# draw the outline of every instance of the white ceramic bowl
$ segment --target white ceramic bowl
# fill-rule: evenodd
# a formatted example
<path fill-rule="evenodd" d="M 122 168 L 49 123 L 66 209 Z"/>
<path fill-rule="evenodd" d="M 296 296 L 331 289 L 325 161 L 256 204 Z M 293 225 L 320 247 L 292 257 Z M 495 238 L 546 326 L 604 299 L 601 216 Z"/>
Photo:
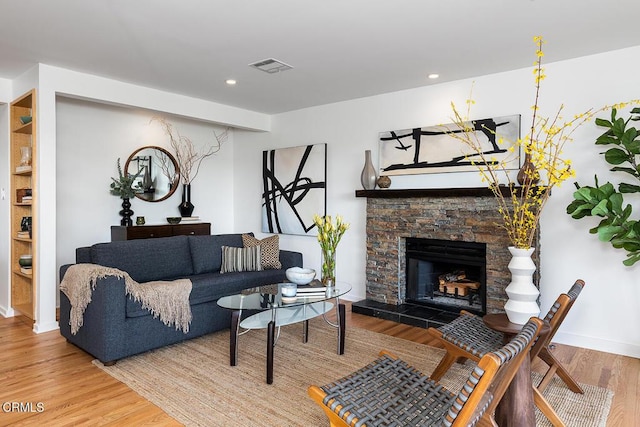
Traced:
<path fill-rule="evenodd" d="M 286 276 L 289 281 L 296 284 L 301 285 L 305 285 L 311 282 L 315 278 L 316 272 L 312 269 L 296 267 L 293 267 L 286 270 Z"/>

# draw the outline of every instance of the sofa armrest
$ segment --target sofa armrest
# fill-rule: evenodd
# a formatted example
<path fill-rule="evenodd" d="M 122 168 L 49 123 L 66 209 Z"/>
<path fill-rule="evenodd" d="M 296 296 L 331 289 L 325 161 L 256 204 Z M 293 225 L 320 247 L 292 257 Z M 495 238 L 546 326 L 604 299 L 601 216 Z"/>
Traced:
<path fill-rule="evenodd" d="M 302 253 L 298 252 L 284 250 L 280 250 L 279 259 L 282 265 L 282 269 L 285 270 L 292 267 L 303 267 L 303 258 Z"/>
<path fill-rule="evenodd" d="M 91 300 L 86 309 L 83 318 L 83 325 L 75 335 L 71 334 L 69 321 L 71 308 L 69 300 L 65 294 L 60 291 L 60 333 L 70 342 L 85 350 L 104 363 L 116 360 L 126 353 L 123 330 L 125 330 L 126 306 L 127 299 L 124 280 L 113 276 L 97 279 L 95 288 L 92 293 Z M 61 266 L 61 280 L 69 266 Z"/>
<path fill-rule="evenodd" d="M 64 264 L 66 265 L 62 265 L 59 270 L 59 277 L 61 283 L 67 270 L 72 264 Z"/>
<path fill-rule="evenodd" d="M 76 249 L 76 263 L 91 263 L 91 248 L 89 247 L 81 247 Z"/>

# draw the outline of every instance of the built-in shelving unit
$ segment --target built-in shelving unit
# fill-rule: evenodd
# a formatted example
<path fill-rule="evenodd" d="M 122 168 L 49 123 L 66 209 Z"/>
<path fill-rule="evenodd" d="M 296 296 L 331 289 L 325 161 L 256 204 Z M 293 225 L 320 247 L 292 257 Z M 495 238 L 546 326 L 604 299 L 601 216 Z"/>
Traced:
<path fill-rule="evenodd" d="M 14 310 L 35 321 L 35 308 L 37 281 L 36 276 L 37 260 L 35 256 L 37 221 L 36 215 L 37 193 L 36 178 L 37 168 L 36 119 L 36 94 L 34 89 L 12 102 L 10 109 L 10 126 L 11 132 L 10 143 L 11 147 L 10 152 L 11 186 L 10 190 L 11 206 L 11 305 Z M 24 255 L 32 255 L 32 265 L 30 269 L 20 265 L 20 258 Z M 30 121 L 26 122 L 25 117 L 31 117 Z"/>

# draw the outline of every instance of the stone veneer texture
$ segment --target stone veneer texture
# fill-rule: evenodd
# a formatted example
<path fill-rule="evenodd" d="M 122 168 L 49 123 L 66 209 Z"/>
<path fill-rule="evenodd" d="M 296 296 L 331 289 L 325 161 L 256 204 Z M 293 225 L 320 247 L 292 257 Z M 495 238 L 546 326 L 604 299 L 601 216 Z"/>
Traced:
<path fill-rule="evenodd" d="M 507 298 L 504 288 L 510 283 L 510 273 L 507 266 L 511 258 L 508 248 L 510 244 L 505 231 L 495 225 L 503 222 L 497 211 L 497 203 L 492 195 L 477 197 L 441 197 L 367 198 L 367 231 L 366 299 L 396 305 L 404 303 L 406 296 L 406 276 L 405 251 L 406 237 L 412 237 L 486 243 L 487 313 L 503 311 L 503 306 Z M 539 246 L 534 254 L 534 260 L 538 266 Z M 537 271 L 534 279 L 537 284 Z"/>

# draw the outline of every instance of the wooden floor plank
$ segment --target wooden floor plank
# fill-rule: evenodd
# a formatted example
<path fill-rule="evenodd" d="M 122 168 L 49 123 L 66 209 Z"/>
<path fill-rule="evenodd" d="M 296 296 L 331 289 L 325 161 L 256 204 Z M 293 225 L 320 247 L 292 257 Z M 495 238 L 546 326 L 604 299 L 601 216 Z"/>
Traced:
<path fill-rule="evenodd" d="M 0 425 L 25 426 L 41 425 L 54 426 L 119 426 L 124 425 L 173 427 L 181 425 L 142 397 L 92 364 L 92 357 L 70 344 L 56 331 L 39 334 L 32 333 L 30 321 L 16 317 L 0 320 L 0 402 L 18 402 L 45 403 L 44 412 L 0 412 Z M 614 391 L 615 395 L 607 427 L 624 427 L 640 425 L 640 360 L 571 346 L 557 345 L 554 354 L 579 382 L 606 387 Z M 435 345 L 434 341 L 424 329 L 352 313 L 347 303 L 347 322 L 350 327 L 359 327 L 429 345 Z M 538 362 L 533 368 L 541 371 L 543 364 Z"/>

